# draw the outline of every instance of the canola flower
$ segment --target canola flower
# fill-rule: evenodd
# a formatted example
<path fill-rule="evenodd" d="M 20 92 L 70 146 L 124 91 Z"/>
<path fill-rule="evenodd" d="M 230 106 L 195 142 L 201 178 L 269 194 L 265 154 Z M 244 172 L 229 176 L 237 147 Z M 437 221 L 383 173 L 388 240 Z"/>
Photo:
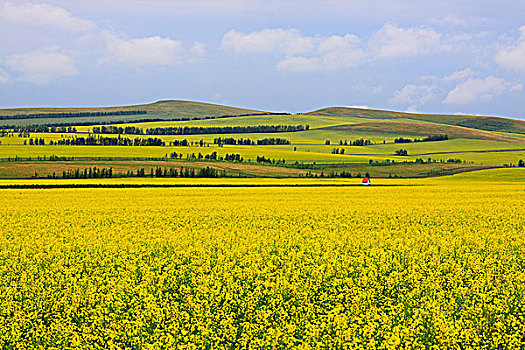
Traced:
<path fill-rule="evenodd" d="M 85 189 L 7 190 L 0 191 L 0 349 L 247 349 L 422 349 L 468 349 L 521 348 L 525 342 L 524 294 L 525 290 L 525 184 L 462 183 L 456 186 L 445 182 L 427 186 L 388 187 L 256 188 Z"/>

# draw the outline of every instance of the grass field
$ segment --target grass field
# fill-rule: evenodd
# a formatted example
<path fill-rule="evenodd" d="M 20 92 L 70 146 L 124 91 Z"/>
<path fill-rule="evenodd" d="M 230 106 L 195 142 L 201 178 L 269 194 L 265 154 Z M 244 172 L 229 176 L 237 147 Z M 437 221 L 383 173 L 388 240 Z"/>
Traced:
<path fill-rule="evenodd" d="M 93 167 L 111 169 L 114 177 L 125 177 L 130 171 L 137 175 L 138 169 L 144 169 L 148 175 L 157 168 L 168 169 L 172 168 L 178 171 L 182 167 L 196 170 L 208 167 L 215 169 L 226 177 L 304 177 L 309 174 L 316 177 L 333 176 L 334 174 L 349 173 L 354 177 L 360 178 L 366 174 L 375 178 L 398 177 L 419 177 L 448 175 L 460 172 L 476 171 L 484 168 L 482 166 L 470 164 L 440 163 L 416 164 L 398 164 L 386 166 L 375 166 L 357 163 L 333 164 L 319 164 L 303 169 L 292 166 L 288 167 L 253 163 L 236 163 L 220 161 L 214 162 L 174 160 L 86 160 L 77 159 L 64 161 L 40 161 L 36 160 L 28 161 L 24 160 L 18 161 L 0 162 L 0 178 L 26 178 L 56 176 L 62 176 L 63 172 L 83 171 Z"/>
<path fill-rule="evenodd" d="M 307 187 L 217 188 L 0 190 L 0 341 L 1 347 L 102 349 L 113 348 L 330 348 L 455 348 L 519 348 L 525 334 L 522 297 L 525 291 L 524 246 L 525 171 L 518 169 L 498 169 L 434 179 L 385 179 L 381 182 L 406 186 L 386 187 Z M 304 183 L 310 181 L 327 184 L 355 183 L 356 179 L 334 180 L 173 179 L 161 181 L 193 183 Z M 119 179 L 89 180 L 112 182 Z"/>
<path fill-rule="evenodd" d="M 0 138 L 0 159 L 18 158 L 33 158 L 31 163 L 0 167 L 0 176 L 9 176 L 13 174 L 47 173 L 51 171 L 49 163 L 37 165 L 34 158 L 56 156 L 92 160 L 101 159 L 98 166 L 103 166 L 104 159 L 110 158 L 114 160 L 164 158 L 175 152 L 183 155 L 183 159 L 200 154 L 205 155 L 214 152 L 223 157 L 227 154 L 239 154 L 247 164 L 211 165 L 221 169 L 228 168 L 232 174 L 252 176 L 304 176 L 304 170 L 260 166 L 254 163 L 258 156 L 283 161 L 288 165 L 302 163 L 316 174 L 331 172 L 349 171 L 359 174 L 369 173 L 379 177 L 396 176 L 411 177 L 441 175 L 493 166 L 516 166 L 520 159 L 525 159 L 525 139 L 522 128 L 524 122 L 508 119 L 490 117 L 425 115 L 346 108 L 329 108 L 305 114 L 277 114 L 240 116 L 224 118 L 178 121 L 139 122 L 117 125 L 121 127 L 132 126 L 143 128 L 184 127 L 211 127 L 277 125 L 309 125 L 310 130 L 297 132 L 183 135 L 151 136 L 160 138 L 167 144 L 174 141 L 204 142 L 207 147 L 169 147 L 73 146 L 48 146 L 49 142 L 88 136 L 95 126 L 76 126 L 76 133 L 32 133 L 20 136 L 16 133 L 3 134 Z M 146 110 L 149 114 L 124 116 L 146 118 L 153 116 L 202 118 L 208 116 L 234 115 L 259 112 L 253 110 L 183 101 L 161 101 L 153 104 L 101 109 L 105 111 Z M 216 137 L 258 140 L 275 137 L 287 139 L 292 144 L 283 146 L 251 146 L 229 145 L 218 147 L 212 143 Z M 432 135 L 447 135 L 450 140 L 442 141 L 395 144 L 393 140 L 400 137 L 412 139 L 428 137 Z M 0 110 L 0 115 L 28 113 L 74 112 L 78 109 L 21 109 L 17 110 Z M 385 162 L 394 160 L 399 164 L 394 168 L 368 167 L 369 162 Z M 339 141 L 351 143 L 358 139 L 369 140 L 372 144 L 365 146 L 342 146 Z M 46 146 L 24 146 L 31 138 L 44 139 Z M 55 174 L 73 168 L 75 164 L 56 164 Z M 445 164 L 413 165 L 417 158 Z M 104 122 L 119 116 L 91 117 Z M 394 156 L 395 151 L 407 150 L 408 156 Z M 452 165 L 445 162 L 452 159 L 460 160 L 462 165 Z M 115 169 L 125 169 L 129 164 L 113 164 Z M 128 138 L 149 137 L 141 135 L 123 135 Z M 91 108 L 77 111 L 94 111 L 99 109 Z M 107 137 L 118 137 L 118 135 L 103 135 Z M 34 171 L 28 168 L 31 164 L 35 167 Z M 34 122 L 39 119 L 29 119 Z"/>

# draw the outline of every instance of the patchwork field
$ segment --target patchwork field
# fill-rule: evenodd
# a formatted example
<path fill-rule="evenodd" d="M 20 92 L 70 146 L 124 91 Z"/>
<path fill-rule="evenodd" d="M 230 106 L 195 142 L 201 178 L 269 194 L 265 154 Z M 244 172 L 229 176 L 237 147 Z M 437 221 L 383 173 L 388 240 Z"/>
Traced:
<path fill-rule="evenodd" d="M 0 128 L 0 178 L 60 177 L 63 172 L 81 170 L 87 167 L 105 167 L 115 169 L 115 176 L 136 176 L 139 169 L 150 172 L 152 166 L 163 166 L 166 170 L 183 167 L 194 170 L 196 174 L 202 169 L 211 168 L 228 177 L 350 177 L 368 176 L 377 178 L 438 176 L 493 167 L 510 167 L 520 165 L 525 156 L 524 122 L 492 117 L 450 116 L 423 115 L 347 108 L 329 108 L 304 114 L 272 114 L 252 110 L 183 101 L 161 101 L 153 104 L 123 107 L 76 109 L 34 109 L 0 110 L 3 125 L 13 125 Z M 118 146 L 96 144 L 101 139 L 116 142 L 125 138 L 129 144 Z M 147 139 L 156 141 L 155 146 L 129 146 Z M 257 143 L 276 138 L 282 143 L 263 145 Z M 73 144 L 80 140 L 91 139 L 92 145 Z M 264 131 L 273 126 L 284 129 L 277 132 Z M 95 116 L 79 116 L 79 113 L 100 113 Z M 111 132 L 97 133 L 103 128 L 113 128 Z M 286 131 L 287 127 L 300 129 L 294 132 Z M 170 134 L 176 128 L 180 134 Z M 143 113 L 128 115 L 115 113 Z M 251 144 L 241 143 L 248 139 Z"/>

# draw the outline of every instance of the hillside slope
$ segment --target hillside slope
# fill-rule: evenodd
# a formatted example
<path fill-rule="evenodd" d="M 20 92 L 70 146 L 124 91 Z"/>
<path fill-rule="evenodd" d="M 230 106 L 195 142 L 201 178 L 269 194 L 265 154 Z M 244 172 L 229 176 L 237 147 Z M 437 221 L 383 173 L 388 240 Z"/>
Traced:
<path fill-rule="evenodd" d="M 323 128 L 325 130 L 332 130 L 343 131 L 351 133 L 363 132 L 397 136 L 401 135 L 418 136 L 446 135 L 451 139 L 461 138 L 519 143 L 525 143 L 525 138 L 509 136 L 483 130 L 458 126 L 443 124 L 419 122 L 391 121 L 375 121 L 353 124 L 341 125 Z"/>
<path fill-rule="evenodd" d="M 154 119 L 198 118 L 257 113 L 264 113 L 256 110 L 189 101 L 173 100 L 168 100 L 146 104 L 112 107 L 63 108 L 24 108 L 0 109 L 0 125 L 52 124 L 57 123 L 81 123 L 93 121 L 107 122 Z M 124 112 L 129 111 L 144 111 L 148 114 L 132 115 L 87 116 L 81 117 L 73 114 L 84 113 L 103 112 L 107 113 Z M 27 115 L 32 115 L 34 114 L 49 114 L 51 118 L 19 119 L 15 119 L 16 116 Z M 70 112 L 74 115 L 68 116 L 59 116 L 58 119 L 56 114 L 65 114 Z"/>
<path fill-rule="evenodd" d="M 314 115 L 338 117 L 353 117 L 369 119 L 409 119 L 429 122 L 434 123 L 451 125 L 472 128 L 481 130 L 501 132 L 525 134 L 525 121 L 496 117 L 471 116 L 465 115 L 446 115 L 418 114 L 378 110 L 343 107 L 329 107 L 306 113 L 309 115 Z"/>

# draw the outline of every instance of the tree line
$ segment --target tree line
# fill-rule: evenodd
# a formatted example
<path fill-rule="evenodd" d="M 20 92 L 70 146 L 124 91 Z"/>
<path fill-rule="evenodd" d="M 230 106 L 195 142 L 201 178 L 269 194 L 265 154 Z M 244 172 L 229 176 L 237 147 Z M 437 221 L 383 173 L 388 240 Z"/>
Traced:
<path fill-rule="evenodd" d="M 174 177 L 193 178 L 197 177 L 204 178 L 216 178 L 225 176 L 225 172 L 209 167 L 201 168 L 196 171 L 194 168 L 184 167 L 177 169 L 173 167 L 165 168 L 160 167 L 152 168 L 148 171 L 144 168 L 139 168 L 135 173 L 133 170 L 129 170 L 125 173 L 115 174 L 112 167 L 106 168 L 107 167 L 97 168 L 96 166 L 82 169 L 65 170 L 60 174 L 53 173 L 47 176 L 48 178 L 77 179 L 103 178 L 122 177 Z M 35 173 L 34 177 L 38 177 L 38 173 Z"/>
<path fill-rule="evenodd" d="M 412 139 L 405 138 L 401 137 L 395 139 L 393 143 L 403 143 L 422 142 L 443 141 L 449 139 L 448 135 L 444 134 L 445 135 L 433 135 L 420 139 L 416 138 L 412 140 Z"/>
<path fill-rule="evenodd" d="M 365 146 L 370 145 L 372 144 L 371 140 L 367 139 L 358 139 L 353 141 L 341 140 L 339 141 L 339 145 L 342 146 Z"/>
<path fill-rule="evenodd" d="M 92 178 L 109 178 L 113 177 L 113 167 L 107 168 L 102 168 L 92 167 L 94 168 L 89 167 L 82 170 L 80 169 L 71 170 L 63 171 L 61 178 L 66 179 Z M 56 178 L 55 172 L 54 174 L 47 177 Z"/>
<path fill-rule="evenodd" d="M 266 112 L 264 113 L 252 113 L 248 114 L 228 115 L 213 116 L 197 117 L 187 117 L 165 118 L 145 118 L 129 120 L 122 120 L 106 121 L 102 120 L 90 121 L 78 122 L 70 123 L 72 122 L 60 123 L 46 123 L 45 126 L 53 127 L 84 126 L 102 125 L 123 124 L 143 123 L 150 122 L 183 121 L 202 120 L 215 119 L 237 117 L 247 116 L 266 115 L 290 115 L 290 113 L 274 113 Z M 7 125 L 2 128 L 11 129 L 18 127 L 20 127 L 16 125 Z M 35 127 L 39 128 L 45 125 L 33 125 L 29 127 Z"/>
<path fill-rule="evenodd" d="M 203 155 L 199 152 L 198 154 L 192 153 L 186 155 L 186 160 L 191 161 L 219 161 L 236 162 L 241 163 L 245 161 L 241 154 L 234 154 L 236 153 L 228 154 L 228 153 L 223 156 L 218 155 L 218 154 L 215 150 L 210 154 Z M 284 165 L 286 160 L 282 159 L 275 159 L 267 158 L 263 156 L 257 156 L 256 159 L 257 163 L 262 163 L 280 165 L 280 164 Z M 183 153 L 172 152 L 174 153 L 170 153 L 170 158 L 179 159 L 183 158 Z"/>
<path fill-rule="evenodd" d="M 205 142 L 201 139 L 200 141 L 189 141 L 185 139 L 183 140 L 178 140 L 170 141 L 169 144 L 171 146 L 198 146 L 202 147 L 207 146 L 209 147 L 209 144 Z"/>
<path fill-rule="evenodd" d="M 43 119 L 47 118 L 51 119 L 58 118 L 83 117 L 115 116 L 130 115 L 142 115 L 147 114 L 147 111 L 135 110 L 128 111 L 122 111 L 100 112 L 76 112 L 54 113 L 39 113 L 27 114 L 5 115 L 0 115 L 0 120 L 21 119 Z"/>
<path fill-rule="evenodd" d="M 70 139 L 61 139 L 57 141 L 50 140 L 48 145 L 87 146 L 165 146 L 165 142 L 158 138 L 138 138 L 132 139 L 128 138 L 102 137 L 93 137 L 91 136 L 86 138 L 82 137 L 77 137 Z M 45 145 L 45 140 L 42 138 L 37 138 L 33 139 L 31 138 L 28 140 L 24 140 L 24 145 L 28 144 L 31 145 Z"/>
<path fill-rule="evenodd" d="M 172 177 L 193 178 L 197 177 L 204 178 L 216 178 L 225 176 L 225 171 L 219 171 L 216 169 L 208 166 L 205 168 L 201 168 L 197 171 L 193 168 L 181 166 L 179 169 L 173 167 L 165 168 L 158 167 L 150 169 L 149 173 L 143 168 L 138 169 L 136 175 L 131 169 L 127 173 L 120 176 L 125 177 L 155 177 L 159 178 L 163 177 L 167 177 L 174 178 Z"/>
<path fill-rule="evenodd" d="M 243 162 L 244 158 L 239 154 L 228 154 L 228 153 L 223 156 L 219 156 L 217 152 L 215 151 L 210 154 L 203 155 L 200 151 L 198 154 L 192 153 L 186 155 L 186 159 L 190 161 L 197 161 L 201 160 L 208 161 L 218 161 L 239 162 Z M 179 154 L 174 152 L 170 154 L 170 158 L 176 158 L 182 159 L 183 155 L 182 153 Z"/>
<path fill-rule="evenodd" d="M 57 126 L 35 125 L 28 126 L 13 126 L 9 128 L 15 133 L 18 133 L 22 135 L 27 135 L 30 133 L 36 133 L 34 132 L 43 133 L 73 133 L 78 132 L 76 128 L 72 126 Z"/>
<path fill-rule="evenodd" d="M 221 134 L 244 133 L 268 133 L 291 132 L 295 132 L 309 130 L 309 125 L 304 126 L 302 125 L 260 125 L 256 126 L 235 126 L 213 127 L 181 127 L 149 128 L 144 132 L 148 135 L 182 135 L 205 134 Z"/>
<path fill-rule="evenodd" d="M 276 165 L 285 164 L 285 159 L 275 159 L 267 158 L 263 156 L 257 156 L 256 161 L 259 163 L 263 163 Z"/>
<path fill-rule="evenodd" d="M 107 126 L 93 127 L 92 132 L 96 134 L 115 134 L 156 135 L 184 135 L 207 134 L 221 134 L 244 133 L 267 133 L 290 132 L 295 132 L 309 130 L 309 125 L 258 125 L 256 126 L 245 126 L 201 127 L 191 127 L 187 126 L 183 127 L 166 127 L 148 128 L 145 130 L 142 128 L 131 126 L 125 127 Z"/>
<path fill-rule="evenodd" d="M 309 171 L 306 172 L 305 177 L 310 178 L 326 177 L 333 178 L 353 178 L 351 177 L 359 178 L 363 177 L 360 172 L 356 173 L 353 177 L 351 172 L 347 172 L 343 170 L 339 173 L 335 172 L 330 172 L 329 174 L 325 174 L 322 170 L 320 174 Z M 364 176 L 365 177 L 369 178 L 371 176 L 370 175 L 367 171 Z"/>
<path fill-rule="evenodd" d="M 220 138 L 214 138 L 214 144 L 222 145 L 226 144 L 227 145 L 290 145 L 291 143 L 289 140 L 281 138 L 266 138 L 255 141 L 248 138 L 244 139 L 242 138 L 238 139 L 232 138 L 224 138 L 218 137 Z"/>

